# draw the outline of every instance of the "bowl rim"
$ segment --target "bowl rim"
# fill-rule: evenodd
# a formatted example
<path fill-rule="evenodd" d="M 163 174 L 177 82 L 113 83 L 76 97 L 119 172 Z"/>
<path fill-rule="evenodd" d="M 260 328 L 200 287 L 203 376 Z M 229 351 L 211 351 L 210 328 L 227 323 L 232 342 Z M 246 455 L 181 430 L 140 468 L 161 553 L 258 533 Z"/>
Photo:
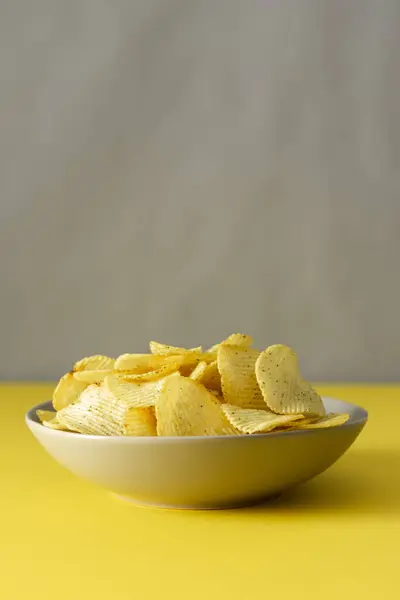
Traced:
<path fill-rule="evenodd" d="M 158 444 L 173 441 L 182 443 L 192 441 L 219 441 L 236 439 L 253 439 L 268 438 L 280 436 L 317 435 L 323 432 L 333 432 L 358 425 L 363 427 L 366 423 L 368 419 L 368 412 L 364 407 L 335 398 L 323 396 L 322 399 L 347 405 L 348 407 L 361 413 L 361 416 L 357 418 L 350 418 L 346 423 L 330 428 L 311 429 L 305 430 L 276 431 L 247 435 L 195 436 L 109 436 L 90 434 L 83 434 L 76 432 L 57 430 L 45 427 L 38 421 L 36 414 L 36 410 L 48 410 L 52 408 L 52 401 L 47 401 L 43 402 L 29 409 L 25 414 L 25 422 L 30 428 L 35 427 L 41 427 L 49 436 L 54 435 L 59 437 L 76 438 L 88 440 L 101 440 L 110 442 L 127 443 L 145 443 L 151 441 Z"/>

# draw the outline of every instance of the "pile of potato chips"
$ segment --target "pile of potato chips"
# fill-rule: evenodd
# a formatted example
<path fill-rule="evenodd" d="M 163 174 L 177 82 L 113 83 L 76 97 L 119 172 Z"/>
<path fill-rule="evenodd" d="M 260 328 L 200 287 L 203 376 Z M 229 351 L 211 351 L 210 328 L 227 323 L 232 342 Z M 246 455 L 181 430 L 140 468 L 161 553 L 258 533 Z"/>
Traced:
<path fill-rule="evenodd" d="M 350 416 L 346 414 L 326 414 L 321 398 L 308 382 L 301 377 L 295 352 L 285 345 L 274 345 L 261 352 L 253 348 L 251 336 L 242 334 L 233 334 L 224 341 L 205 351 L 200 347 L 186 349 L 150 341 L 150 354 L 124 354 L 115 359 L 99 355 L 84 358 L 76 363 L 71 371 L 60 379 L 53 396 L 54 411 L 37 410 L 38 416 L 45 427 L 84 434 L 115 436 L 210 436 L 249 434 L 331 427 L 345 423 Z"/>

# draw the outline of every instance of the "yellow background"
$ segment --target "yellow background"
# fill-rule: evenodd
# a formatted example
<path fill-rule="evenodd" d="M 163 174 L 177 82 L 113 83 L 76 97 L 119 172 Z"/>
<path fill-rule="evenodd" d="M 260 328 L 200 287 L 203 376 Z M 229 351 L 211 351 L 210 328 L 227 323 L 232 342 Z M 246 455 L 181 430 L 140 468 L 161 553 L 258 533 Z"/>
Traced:
<path fill-rule="evenodd" d="M 346 599 L 359 597 L 383 600 L 400 598 L 400 386 L 318 386 L 322 393 L 360 404 L 370 411 L 369 422 L 356 443 L 341 460 L 323 475 L 286 495 L 281 501 L 247 509 L 223 511 L 170 511 L 137 507 L 114 498 L 109 493 L 77 479 L 52 460 L 38 444 L 24 424 L 24 412 L 33 405 L 50 398 L 52 385 L 0 385 L 0 401 L 2 424 L 0 448 L 0 597 L 5 599 L 82 599 L 145 600 L 149 598 L 250 600 L 258 598 Z"/>

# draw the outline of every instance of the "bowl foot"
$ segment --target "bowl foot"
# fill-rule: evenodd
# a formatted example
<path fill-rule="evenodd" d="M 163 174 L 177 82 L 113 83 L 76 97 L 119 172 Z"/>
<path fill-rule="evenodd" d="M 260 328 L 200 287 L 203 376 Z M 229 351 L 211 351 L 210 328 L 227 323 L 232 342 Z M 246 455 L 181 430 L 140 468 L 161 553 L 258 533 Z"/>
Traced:
<path fill-rule="evenodd" d="M 279 493 L 266 497 L 241 501 L 236 503 L 220 505 L 184 505 L 153 502 L 145 502 L 131 497 L 113 493 L 113 496 L 118 499 L 141 507 L 150 508 L 154 508 L 168 510 L 226 510 L 243 508 L 257 505 L 265 503 L 274 503 L 281 497 L 281 493 Z"/>

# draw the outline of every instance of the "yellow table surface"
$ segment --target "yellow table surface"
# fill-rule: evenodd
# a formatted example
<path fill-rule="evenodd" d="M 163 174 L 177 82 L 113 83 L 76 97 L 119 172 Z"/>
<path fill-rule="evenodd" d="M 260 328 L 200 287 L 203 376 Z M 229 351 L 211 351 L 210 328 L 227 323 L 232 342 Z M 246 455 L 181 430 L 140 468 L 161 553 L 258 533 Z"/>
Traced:
<path fill-rule="evenodd" d="M 400 598 L 400 386 L 319 385 L 319 392 L 363 405 L 370 412 L 369 422 L 356 443 L 341 460 L 324 474 L 291 492 L 279 502 L 246 509 L 222 511 L 171 511 L 138 507 L 116 499 L 109 493 L 80 480 L 62 468 L 45 453 L 24 424 L 24 413 L 29 407 L 50 398 L 52 385 L 0 385 L 0 401 L 2 425 L 0 456 L 0 597 L 5 600 L 23 599 L 84 599 L 145 600 L 149 598 L 250 600 L 260 598 L 352 599 L 357 597 L 383 600 Z"/>

